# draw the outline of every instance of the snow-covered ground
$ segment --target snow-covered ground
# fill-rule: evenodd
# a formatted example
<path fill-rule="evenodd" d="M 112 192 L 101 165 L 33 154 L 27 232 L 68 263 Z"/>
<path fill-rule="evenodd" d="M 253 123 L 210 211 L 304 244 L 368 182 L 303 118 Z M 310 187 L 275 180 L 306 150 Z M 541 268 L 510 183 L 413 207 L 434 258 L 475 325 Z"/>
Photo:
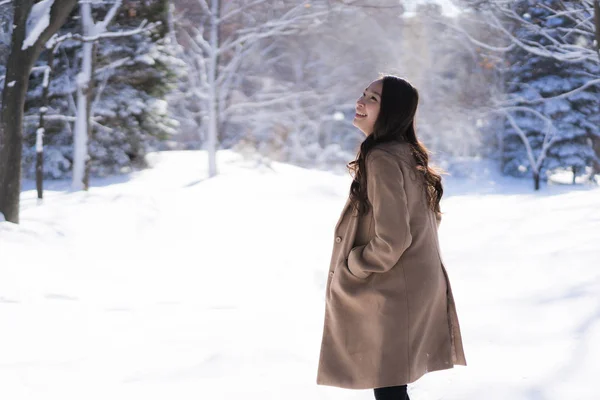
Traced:
<path fill-rule="evenodd" d="M 334 226 L 348 191 L 349 177 L 278 164 L 258 169 L 231 152 L 219 153 L 221 176 L 206 180 L 206 155 L 198 151 L 151 154 L 153 168 L 127 177 L 95 181 L 89 193 L 65 191 L 68 183 L 52 183 L 41 206 L 28 182 L 22 196 L 21 226 L 0 222 L 0 400 L 102 400 L 335 399 L 372 399 L 371 392 L 318 387 L 315 382 L 324 307 L 324 291 Z M 533 194 L 530 182 L 498 178 L 491 173 L 476 178 L 448 178 L 440 238 L 457 302 L 469 367 L 429 374 L 409 389 L 413 400 L 509 400 L 600 399 L 600 255 L 600 189 L 592 187 L 551 186 Z"/>

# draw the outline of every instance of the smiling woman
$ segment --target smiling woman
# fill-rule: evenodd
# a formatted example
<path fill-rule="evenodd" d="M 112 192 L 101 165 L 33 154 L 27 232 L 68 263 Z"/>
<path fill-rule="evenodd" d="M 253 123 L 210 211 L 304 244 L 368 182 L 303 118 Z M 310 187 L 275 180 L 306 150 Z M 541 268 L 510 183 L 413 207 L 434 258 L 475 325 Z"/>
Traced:
<path fill-rule="evenodd" d="M 416 138 L 414 122 L 419 97 L 416 89 L 404 79 L 392 76 L 385 76 L 370 84 L 357 101 L 354 125 L 366 135 L 356 159 L 348 165 L 354 175 L 348 200 L 335 229 L 335 237 L 326 292 L 326 308 L 317 384 L 356 389 L 374 388 L 376 399 L 408 400 L 407 386 L 428 372 L 451 368 L 455 365 L 466 365 L 457 315 L 449 280 L 441 258 L 437 230 L 441 218 L 440 203 L 443 192 L 440 176 L 428 164 L 427 150 Z"/>

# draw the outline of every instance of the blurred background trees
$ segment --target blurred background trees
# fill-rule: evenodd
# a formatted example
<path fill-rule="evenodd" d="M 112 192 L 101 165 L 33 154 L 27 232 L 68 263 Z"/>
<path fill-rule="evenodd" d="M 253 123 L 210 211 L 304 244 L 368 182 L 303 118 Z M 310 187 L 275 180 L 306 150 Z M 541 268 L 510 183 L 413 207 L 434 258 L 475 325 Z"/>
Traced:
<path fill-rule="evenodd" d="M 263 160 L 285 161 L 308 167 L 341 168 L 354 157 L 362 136 L 352 125 L 355 100 L 369 82 L 385 72 L 406 77 L 418 87 L 422 99 L 417 123 L 420 137 L 435 154 L 434 159 L 452 171 L 460 171 L 462 160 L 490 159 L 503 174 L 534 178 L 536 188 L 555 171 L 569 171 L 573 176 L 588 179 L 600 171 L 600 115 L 597 1 L 519 0 L 394 1 L 190 0 L 124 0 L 108 30 L 115 33 L 138 27 L 144 20 L 157 26 L 132 36 L 98 40 L 91 97 L 91 124 L 88 147 L 90 176 L 101 176 L 127 172 L 144 165 L 145 153 L 159 149 L 207 149 L 214 155 L 216 149 L 231 148 Z M 55 49 L 45 122 L 44 177 L 54 179 L 71 178 L 73 164 L 73 137 L 77 76 L 81 67 L 82 41 L 65 39 Z M 29 179 L 35 175 L 36 134 L 43 97 L 43 67 L 49 60 L 47 48 L 32 71 L 25 109 L 23 172 Z M 0 4 L 0 75 L 7 59 L 12 4 Z M 83 32 L 77 8 L 58 34 L 64 36 Z M 98 0 L 92 3 L 94 16 L 100 21 L 112 4 Z M 217 173 L 215 158 L 211 157 L 212 173 Z"/>

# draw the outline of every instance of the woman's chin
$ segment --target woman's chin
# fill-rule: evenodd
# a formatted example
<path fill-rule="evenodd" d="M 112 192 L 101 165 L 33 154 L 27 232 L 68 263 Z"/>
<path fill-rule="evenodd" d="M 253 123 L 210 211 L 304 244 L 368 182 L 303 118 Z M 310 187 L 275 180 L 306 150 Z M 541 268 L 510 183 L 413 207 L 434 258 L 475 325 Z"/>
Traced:
<path fill-rule="evenodd" d="M 362 129 L 363 124 L 361 120 L 360 119 L 355 117 L 352 122 L 353 126 L 354 126 L 362 131 L 363 131 L 363 127 Z"/>
<path fill-rule="evenodd" d="M 368 134 L 367 134 L 365 129 L 363 127 L 359 120 L 355 118 L 352 123 L 353 125 L 354 126 L 360 130 L 366 136 L 370 135 Z"/>

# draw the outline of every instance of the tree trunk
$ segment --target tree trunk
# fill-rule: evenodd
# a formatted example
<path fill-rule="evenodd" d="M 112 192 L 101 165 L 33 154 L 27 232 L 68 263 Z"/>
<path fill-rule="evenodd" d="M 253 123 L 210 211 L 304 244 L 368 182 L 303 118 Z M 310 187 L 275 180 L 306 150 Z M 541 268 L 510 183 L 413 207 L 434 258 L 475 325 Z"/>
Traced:
<path fill-rule="evenodd" d="M 28 84 L 28 77 L 33 64 L 34 57 L 33 55 L 34 49 L 30 47 L 25 52 L 20 49 L 25 38 L 26 30 L 26 21 L 33 4 L 33 0 L 15 2 L 13 23 L 15 27 L 13 31 L 11 43 L 11 52 L 7 61 L 5 83 L 2 95 L 2 101 L 0 143 L 0 211 L 8 222 L 19 223 L 19 199 L 21 187 L 21 174 L 23 110 Z"/>
<path fill-rule="evenodd" d="M 534 171 L 533 175 L 534 183 L 534 190 L 538 191 L 540 188 L 540 178 L 539 173 L 535 173 Z"/>
<path fill-rule="evenodd" d="M 600 137 L 598 137 L 591 135 L 590 138 L 592 144 L 592 148 L 596 157 L 595 158 L 592 162 L 592 172 L 590 176 L 590 180 L 594 180 L 595 175 L 599 175 L 600 173 Z"/>
<path fill-rule="evenodd" d="M 21 163 L 22 151 L 24 102 L 28 86 L 29 74 L 44 45 L 57 30 L 61 27 L 76 4 L 78 0 L 55 0 L 50 11 L 50 20 L 47 26 L 32 46 L 22 48 L 26 33 L 26 23 L 35 0 L 19 0 L 14 3 L 13 32 L 11 42 L 11 50 L 7 63 L 4 92 L 2 94 L 2 108 L 0 115 L 0 213 L 4 214 L 6 220 L 15 223 L 19 223 L 19 200 L 21 185 Z"/>
<path fill-rule="evenodd" d="M 207 146 L 209 163 L 209 177 L 213 177 L 218 174 L 216 157 L 217 147 L 218 125 L 219 126 L 217 105 L 218 99 L 217 86 L 217 80 L 218 58 L 217 54 L 219 47 L 219 18 L 220 4 L 219 0 L 212 0 L 211 4 L 210 31 L 210 35 L 209 39 L 211 50 L 208 62 L 208 85 L 209 89 L 208 98 L 209 113 Z"/>
<path fill-rule="evenodd" d="M 92 62 L 94 46 L 94 42 L 84 42 L 82 45 L 82 52 L 81 71 L 77 76 L 77 113 L 75 125 L 72 188 L 74 190 L 79 190 L 86 189 L 86 167 L 88 156 L 89 96 L 91 80 L 92 80 Z M 86 37 L 92 36 L 94 29 L 92 17 L 91 3 L 81 3 L 80 10 L 83 29 L 83 35 Z"/>

